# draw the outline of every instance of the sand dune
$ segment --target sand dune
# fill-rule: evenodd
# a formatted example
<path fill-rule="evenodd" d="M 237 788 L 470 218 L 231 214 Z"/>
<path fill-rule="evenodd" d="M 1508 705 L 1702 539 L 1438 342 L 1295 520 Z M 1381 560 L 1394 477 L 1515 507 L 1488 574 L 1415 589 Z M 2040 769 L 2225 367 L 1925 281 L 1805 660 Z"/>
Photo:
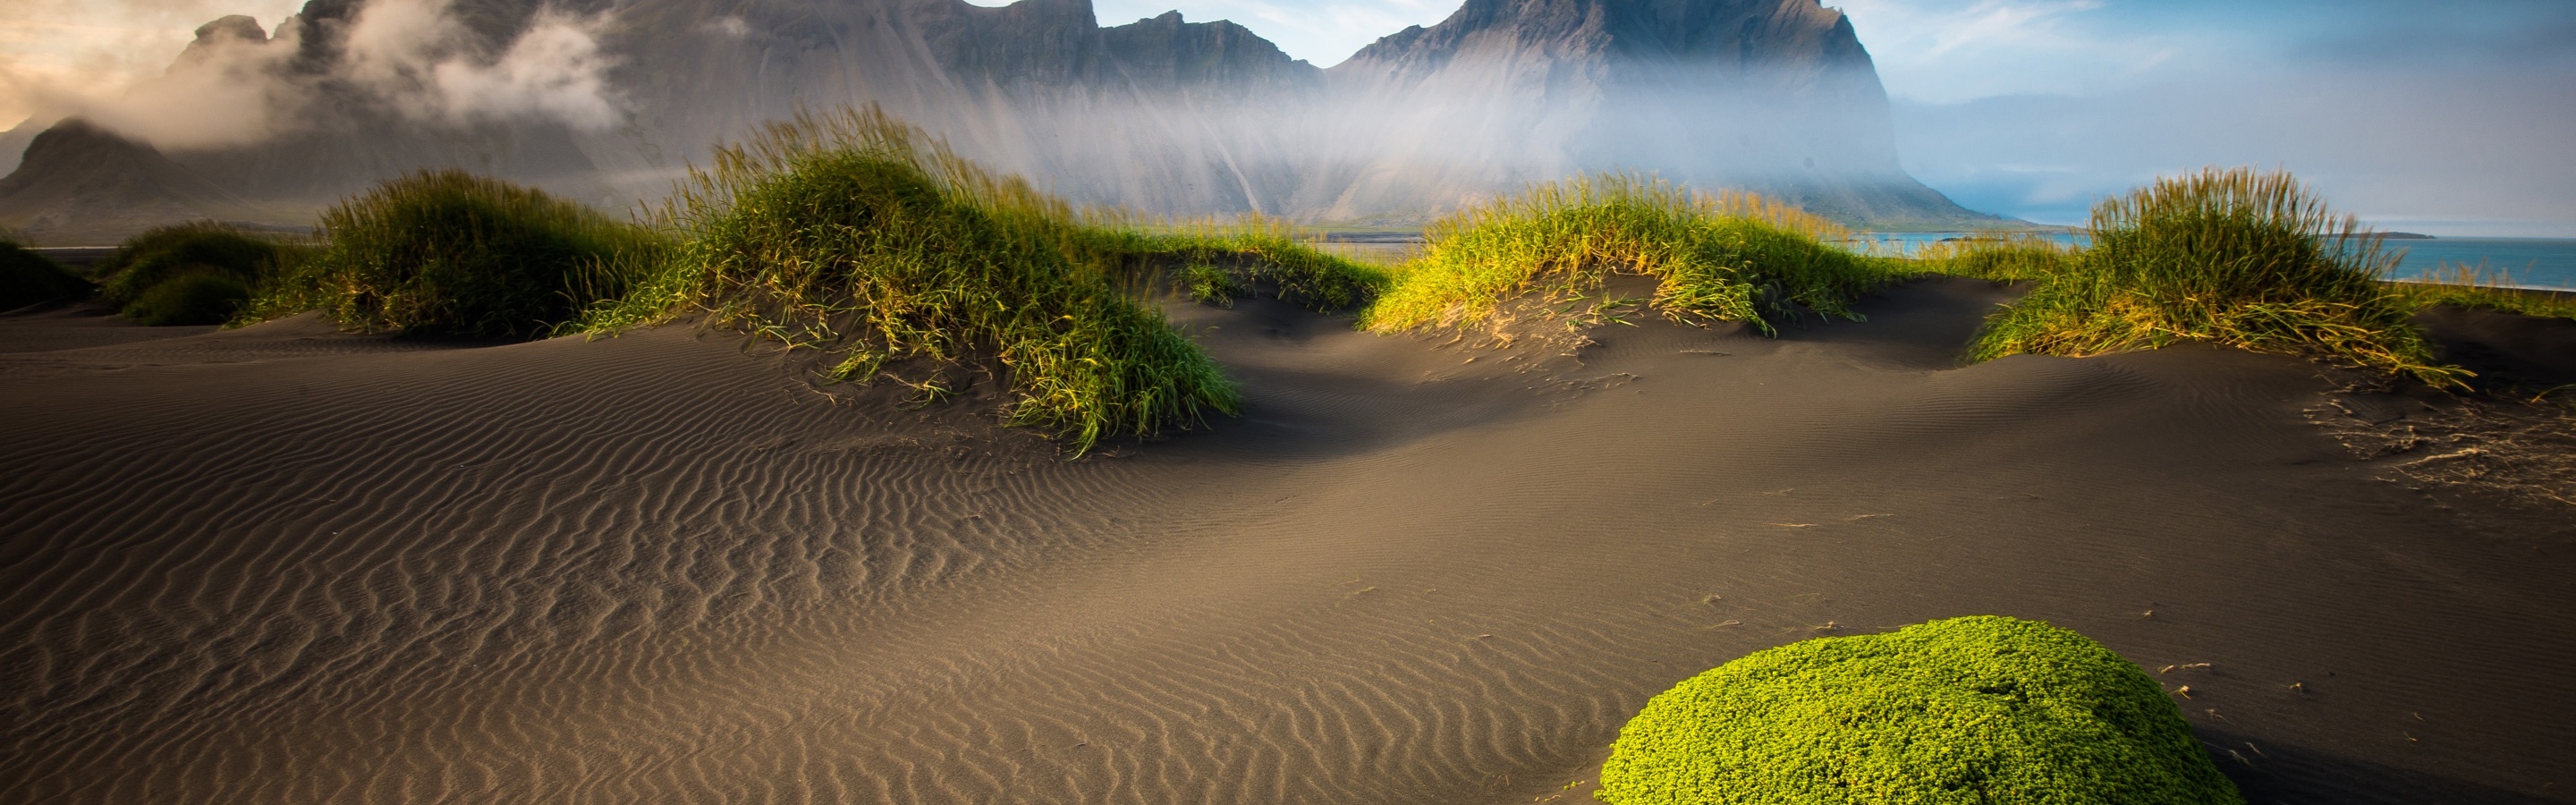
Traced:
<path fill-rule="evenodd" d="M 1926 280 L 1862 303 L 1870 321 L 1791 330 L 1778 340 L 1643 321 L 1572 357 L 1466 349 L 1427 338 L 1375 336 L 1266 300 L 1171 310 L 1245 385 L 1249 414 L 1203 431 L 1065 462 L 1037 435 L 992 427 L 982 397 L 910 412 L 895 389 L 815 388 L 799 360 L 729 334 L 669 326 L 602 340 L 466 346 L 340 335 L 307 318 L 227 331 L 142 331 L 59 311 L 0 319 L 0 802 L 965 802 L 1492 803 L 1579 800 L 1620 724 L 1658 690 L 1744 653 L 1810 636 L 1983 612 L 2046 619 L 2107 643 L 2159 676 L 2252 802 L 2576 801 L 2576 701 L 2562 682 L 2576 653 L 2576 538 L 2561 510 L 2476 507 L 2398 486 L 2385 463 L 2357 460 L 2303 414 L 2335 385 L 2298 360 L 2202 348 L 2079 360 L 2021 356 L 1961 369 L 1953 356 L 2004 288 Z"/>

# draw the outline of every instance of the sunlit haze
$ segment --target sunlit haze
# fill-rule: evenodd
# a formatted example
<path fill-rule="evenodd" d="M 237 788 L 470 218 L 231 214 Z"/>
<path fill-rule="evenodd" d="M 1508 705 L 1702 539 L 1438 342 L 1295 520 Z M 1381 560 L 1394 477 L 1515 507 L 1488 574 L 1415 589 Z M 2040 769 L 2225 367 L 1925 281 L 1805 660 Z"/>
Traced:
<path fill-rule="evenodd" d="M 2304 0 L 2259 4 L 2130 0 L 1847 0 L 1843 3 L 1894 101 L 1897 142 L 1905 168 L 1968 207 L 2050 223 L 2077 223 L 2094 200 L 2150 179 L 2211 164 L 2289 168 L 2343 207 L 2383 226 L 2448 234 L 2576 235 L 2576 159 L 2565 146 L 2576 126 L 2576 4 L 2555 0 L 2500 0 L 2463 4 Z M 299 5 L 292 0 L 9 0 L 0 14 L 0 123 L 81 108 L 158 72 L 188 42 L 193 28 L 224 14 L 248 14 L 270 28 Z M 1095 0 L 1099 21 L 1115 26 L 1177 8 L 1190 21 L 1234 20 L 1312 64 L 1330 67 L 1376 39 L 1411 25 L 1433 25 L 1457 8 L 1457 0 Z"/>

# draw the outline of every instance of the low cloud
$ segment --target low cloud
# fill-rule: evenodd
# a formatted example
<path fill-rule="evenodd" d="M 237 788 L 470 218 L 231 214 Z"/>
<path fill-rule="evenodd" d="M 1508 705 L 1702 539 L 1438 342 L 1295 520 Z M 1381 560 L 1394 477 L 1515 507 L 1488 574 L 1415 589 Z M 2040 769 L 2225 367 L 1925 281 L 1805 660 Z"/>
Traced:
<path fill-rule="evenodd" d="M 250 145 L 293 130 L 325 84 L 426 124 L 461 125 L 490 121 L 550 120 L 588 131 L 614 127 L 622 117 L 623 103 L 606 78 L 613 61 L 599 46 L 599 32 L 612 21 L 605 15 L 582 17 L 550 9 L 537 11 L 520 32 L 498 46 L 477 37 L 452 14 L 448 0 L 370 0 L 344 31 L 341 63 L 323 79 L 286 69 L 305 35 L 317 35 L 310 26 L 281 23 L 271 40 L 249 19 L 230 18 L 203 26 L 192 43 L 178 27 L 180 46 L 154 56 L 75 42 L 0 58 L 0 113 L 13 113 L 39 124 L 76 115 L 165 149 L 186 150 Z M 136 34 L 101 20 L 97 10 L 57 9 L 55 0 L 36 0 L 55 27 L 97 39 Z M 197 10 L 203 2 L 128 0 L 129 11 L 153 22 Z M 6 42 L 28 37 L 21 33 L 0 36 Z M 145 59 L 160 60 L 146 72 Z"/>
<path fill-rule="evenodd" d="M 579 17 L 544 9 L 498 54 L 481 53 L 473 36 L 450 12 L 448 0 L 374 0 L 364 9 L 348 33 L 346 55 L 350 76 L 406 114 L 428 121 L 463 124 L 486 120 L 549 119 L 591 131 L 614 126 L 619 117 L 620 104 L 605 78 L 612 61 L 600 51 L 596 36 L 608 17 Z"/>
<path fill-rule="evenodd" d="M 60 105 L 68 112 L 165 149 L 193 149 L 246 145 L 271 136 L 273 121 L 290 114 L 299 99 L 275 78 L 281 65 L 294 53 L 296 43 L 291 30 L 283 37 L 272 41 L 248 18 L 227 18 L 200 28 L 198 38 L 163 75 L 135 83 L 116 93 L 86 98 L 70 98 Z"/>

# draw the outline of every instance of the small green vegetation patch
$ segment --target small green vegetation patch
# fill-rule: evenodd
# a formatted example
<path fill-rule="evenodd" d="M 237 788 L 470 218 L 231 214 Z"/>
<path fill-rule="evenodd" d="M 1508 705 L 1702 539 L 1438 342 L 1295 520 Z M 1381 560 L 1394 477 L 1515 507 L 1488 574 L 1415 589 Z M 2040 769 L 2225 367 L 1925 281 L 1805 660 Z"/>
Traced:
<path fill-rule="evenodd" d="M 127 240 L 96 269 L 105 280 L 101 295 L 135 319 L 131 306 L 161 285 L 183 277 L 206 275 L 220 276 L 245 287 L 260 283 L 292 260 L 296 248 L 213 221 L 198 221 L 154 228 Z M 192 321 L 188 324 L 221 323 L 223 316 L 212 322 Z"/>
<path fill-rule="evenodd" d="M 1168 266 L 1168 278 L 1182 293 L 1202 303 L 1231 307 L 1232 299 L 1264 290 L 1318 312 L 1344 311 L 1373 301 L 1391 282 L 1385 270 L 1318 249 L 1314 240 L 1289 222 L 1257 215 L 1249 215 L 1230 221 L 1204 220 L 1175 225 L 1102 220 L 1083 227 L 1091 259 L 1139 265 L 1149 277 L 1158 266 Z"/>
<path fill-rule="evenodd" d="M 2032 281 L 2064 273 L 2081 252 L 2075 246 L 2058 242 L 2040 234 L 2023 232 L 1980 233 L 1955 241 L 1934 244 L 1921 250 L 1910 259 L 1914 267 L 1923 272 L 2007 282 Z"/>
<path fill-rule="evenodd" d="M 669 246 L 657 233 L 539 190 L 455 170 L 421 171 L 388 181 L 325 210 L 320 220 L 328 245 L 301 269 L 260 294 L 248 319 L 320 308 L 348 329 L 370 332 L 408 332 L 490 337 L 531 337 L 550 333 L 596 301 L 621 295 Z"/>
<path fill-rule="evenodd" d="M 2411 309 L 2420 310 L 2439 305 L 2492 310 L 2536 317 L 2576 319 L 2576 293 L 2535 290 L 2516 287 L 2508 272 L 2484 266 L 2447 265 L 2424 280 L 2391 283 L 2390 287 Z"/>
<path fill-rule="evenodd" d="M 1803 311 L 1858 320 L 1847 305 L 1860 295 L 1897 278 L 1896 261 L 1859 255 L 1827 244 L 1848 237 L 1839 227 L 1808 213 L 1749 194 L 1693 192 L 1661 181 L 1625 175 L 1602 175 L 1545 184 L 1441 220 L 1428 227 L 1423 255 L 1397 268 L 1394 282 L 1362 316 L 1366 327 L 1383 332 L 1434 326 L 1455 327 L 1485 323 L 1512 300 L 1535 294 L 1548 303 L 1592 294 L 1610 273 L 1642 274 L 1660 280 L 1652 304 L 1677 321 L 1742 321 L 1769 335 L 1776 324 Z"/>
<path fill-rule="evenodd" d="M 2083 356 L 2203 341 L 2263 351 L 2315 354 L 2389 372 L 2413 375 L 2437 386 L 2458 386 L 2466 371 L 2438 364 L 2420 332 L 2408 322 L 2413 308 L 2383 283 L 2397 257 L 2353 217 L 2330 215 L 2325 203 L 2286 173 L 2214 169 L 2166 180 L 2095 206 L 2089 226 L 2090 246 L 2042 276 L 2030 294 L 1991 317 L 1968 352 L 1978 361 L 2019 353 Z"/>
<path fill-rule="evenodd" d="M 720 147 L 713 168 L 695 171 L 663 213 L 683 241 L 660 272 L 627 297 L 592 308 L 584 326 L 608 328 L 658 321 L 695 310 L 797 346 L 830 350 L 840 358 L 832 376 L 868 382 L 903 360 L 992 366 L 1013 395 L 1005 420 L 1060 433 L 1081 453 L 1106 435 L 1145 435 L 1199 424 L 1206 411 L 1236 412 L 1241 400 L 1214 360 L 1126 291 L 1142 279 L 1123 272 L 1142 263 L 1124 247 L 1134 236 L 1081 226 L 1066 205 L 1015 177 L 996 177 L 878 110 L 775 123 L 749 143 Z M 955 392 L 935 379 L 911 384 L 933 399 Z"/>
<path fill-rule="evenodd" d="M 0 311 L 11 310 L 29 305 L 87 294 L 91 285 L 55 262 L 10 240 L 0 238 Z"/>
<path fill-rule="evenodd" d="M 148 326 L 201 325 L 223 324 L 230 319 L 251 295 L 250 287 L 233 276 L 215 272 L 199 272 L 179 275 L 155 284 L 124 308 L 124 315 L 134 322 Z"/>
<path fill-rule="evenodd" d="M 2084 636 L 2042 623 L 1997 616 L 1974 616 L 1934 621 L 1879 635 L 1817 638 L 1762 651 L 1698 675 L 1657 696 L 1624 727 L 1601 774 L 1597 798 L 1615 805 L 1794 804 L 1914 805 L 1992 803 L 2024 805 L 2235 805 L 2243 799 L 2196 742 L 2176 707 L 2155 681 L 2116 653 Z"/>

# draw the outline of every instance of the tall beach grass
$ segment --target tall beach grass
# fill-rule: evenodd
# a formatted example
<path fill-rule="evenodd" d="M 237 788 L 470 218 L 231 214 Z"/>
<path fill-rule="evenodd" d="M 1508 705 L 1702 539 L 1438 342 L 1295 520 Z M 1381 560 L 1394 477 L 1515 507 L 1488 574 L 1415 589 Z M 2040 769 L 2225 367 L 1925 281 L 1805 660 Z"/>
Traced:
<path fill-rule="evenodd" d="M 287 273 L 311 256 L 311 246 L 247 232 L 215 221 L 196 221 L 154 228 L 127 240 L 94 270 L 105 280 L 101 295 L 133 321 L 147 325 L 218 325 L 234 317 L 252 294 L 252 289 Z"/>
<path fill-rule="evenodd" d="M 1263 242 L 1235 233 L 1217 237 L 1084 224 L 1073 208 L 1016 177 L 996 174 L 957 156 L 944 144 L 872 107 L 772 123 L 751 140 L 718 147 L 711 166 L 694 170 L 659 214 L 680 245 L 632 294 L 592 305 L 580 326 L 597 331 L 660 321 L 691 313 L 836 356 L 833 378 L 867 381 L 911 359 L 989 367 L 1011 396 L 1005 421 L 1060 433 L 1080 455 L 1109 435 L 1144 435 L 1200 425 L 1210 412 L 1237 413 L 1242 398 L 1213 360 L 1132 293 L 1177 261 L 1262 255 Z M 1311 281 L 1273 260 L 1262 276 L 1287 279 L 1316 300 L 1331 301 L 1345 290 L 1329 281 Z M 935 378 L 913 383 L 931 397 L 954 392 Z M 1275 253 L 1292 261 L 1312 258 L 1293 249 Z"/>
<path fill-rule="evenodd" d="M 2411 307 L 2419 309 L 2440 305 L 2487 309 L 2538 317 L 2576 319 L 2576 292 L 2553 292 L 2516 287 L 2509 272 L 2486 265 L 2444 264 L 2422 279 L 2391 283 L 2391 288 Z"/>
<path fill-rule="evenodd" d="M 2023 232 L 1990 232 L 1976 234 L 1956 241 L 1931 244 L 1920 249 L 1908 258 L 1914 268 L 1925 273 L 1969 277 L 2000 282 L 2035 281 L 2065 272 L 2081 252 L 2080 247 L 2053 239 L 2041 233 Z"/>
<path fill-rule="evenodd" d="M 1590 295 L 1612 274 L 1639 274 L 1659 281 L 1651 304 L 1678 321 L 1741 321 L 1768 335 L 1781 323 L 1806 313 L 1858 320 L 1848 305 L 1860 295 L 1901 275 L 1893 260 L 1860 255 L 1829 245 L 1849 237 L 1841 228 L 1817 216 L 1748 193 L 1703 193 L 1636 175 L 1605 174 L 1545 183 L 1437 221 L 1426 230 L 1425 252 L 1397 268 L 1391 286 L 1362 314 L 1365 326 L 1381 332 L 1430 327 L 1466 327 L 1489 322 L 1512 300 L 1533 297 L 1547 304 Z"/>
<path fill-rule="evenodd" d="M 1320 238 L 1286 220 L 1254 214 L 1228 219 L 1211 218 L 1176 222 L 1140 220 L 1111 211 L 1094 210 L 1083 216 L 1086 227 L 1107 243 L 1111 259 L 1141 262 L 1146 277 L 1168 279 L 1181 291 L 1202 302 L 1230 305 L 1230 299 L 1260 289 L 1319 312 L 1349 310 L 1370 302 L 1391 283 L 1387 270 L 1323 249 Z"/>
<path fill-rule="evenodd" d="M 327 245 L 303 265 L 263 287 L 240 318 L 254 320 L 319 308 L 345 328 L 366 332 L 406 332 L 488 337 L 530 337 L 551 333 L 599 300 L 620 297 L 656 266 L 670 245 L 656 232 L 533 188 L 455 170 L 419 171 L 384 182 L 323 212 L 320 223 Z"/>
<path fill-rule="evenodd" d="M 2166 180 L 2096 205 L 2089 224 L 2089 247 L 2053 257 L 2021 245 L 1994 255 L 1949 255 L 1952 264 L 2037 281 L 2030 293 L 1991 317 L 1968 351 L 1974 362 L 2020 353 L 2084 356 L 2202 341 L 2264 351 L 2318 355 L 2447 386 L 2459 386 L 2467 372 L 2438 363 L 2419 331 L 2408 320 L 2414 307 L 2384 282 L 2397 257 L 2353 217 L 2332 215 L 2325 202 L 2286 173 L 2212 169 Z"/>

